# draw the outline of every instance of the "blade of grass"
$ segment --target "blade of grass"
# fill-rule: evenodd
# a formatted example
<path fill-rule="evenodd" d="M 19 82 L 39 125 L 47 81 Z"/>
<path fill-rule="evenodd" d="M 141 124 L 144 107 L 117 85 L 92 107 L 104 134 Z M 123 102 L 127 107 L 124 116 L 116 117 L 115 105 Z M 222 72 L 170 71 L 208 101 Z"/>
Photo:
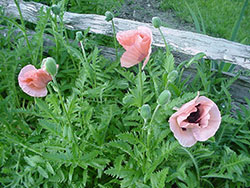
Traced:
<path fill-rule="evenodd" d="M 246 8 L 248 4 L 248 0 L 245 0 L 245 1 L 242 7 L 238 20 L 236 22 L 232 31 L 231 40 L 234 41 L 235 41 L 239 30 L 240 29 L 240 25 L 244 15 L 245 11 Z M 235 64 L 231 64 L 230 69 L 229 67 L 228 72 L 232 72 L 236 65 Z"/>
<path fill-rule="evenodd" d="M 194 22 L 195 28 L 198 33 L 201 33 L 200 25 L 197 17 L 195 14 L 195 13 L 191 8 L 187 2 L 188 1 L 184 0 L 185 3 L 191 15 Z"/>
<path fill-rule="evenodd" d="M 202 33 L 205 34 L 206 34 L 206 30 L 203 17 L 202 16 L 199 8 L 196 1 L 195 0 L 195 5 L 198 12 L 198 14 L 200 18 L 201 25 L 202 29 Z"/>
<path fill-rule="evenodd" d="M 248 0 L 245 0 L 245 1 L 242 7 L 238 20 L 236 22 L 232 31 L 231 40 L 234 41 L 235 41 L 237 35 L 240 28 L 240 24 L 243 18 L 245 11 L 246 8 L 248 4 Z"/>
<path fill-rule="evenodd" d="M 29 41 L 28 38 L 26 30 L 24 21 L 21 11 L 19 4 L 17 1 L 18 0 L 14 0 L 14 1 L 16 5 L 20 16 L 21 24 L 23 28 L 23 31 L 22 29 L 24 37 L 26 41 L 28 47 L 30 51 L 31 52 L 32 52 L 31 46 Z M 31 56 L 33 64 L 35 63 L 34 60 L 32 53 L 31 54 Z"/>

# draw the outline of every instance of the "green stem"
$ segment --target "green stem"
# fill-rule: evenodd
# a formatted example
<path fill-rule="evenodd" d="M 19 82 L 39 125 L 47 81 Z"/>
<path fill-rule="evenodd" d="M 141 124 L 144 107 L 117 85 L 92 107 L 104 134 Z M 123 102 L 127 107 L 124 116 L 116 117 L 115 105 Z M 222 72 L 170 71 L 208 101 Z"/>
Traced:
<path fill-rule="evenodd" d="M 112 22 L 113 36 L 115 49 L 116 55 L 116 61 L 118 61 L 118 52 L 116 38 L 116 34 L 115 27 L 113 19 L 112 19 L 111 23 Z"/>
<path fill-rule="evenodd" d="M 56 45 L 56 60 L 58 60 L 59 56 L 59 43 L 57 38 L 57 34 L 55 33 L 58 33 L 57 20 L 57 15 L 55 15 L 54 19 L 52 16 L 52 19 L 54 23 L 54 25 L 52 22 L 52 28 L 53 32 Z"/>
<path fill-rule="evenodd" d="M 142 74 L 142 63 L 139 63 L 138 67 L 139 71 L 138 69 L 139 73 L 138 72 L 139 80 L 139 99 L 140 101 L 139 106 L 140 108 L 143 104 L 143 89 Z"/>
<path fill-rule="evenodd" d="M 17 107 L 20 107 L 19 97 L 18 96 L 16 88 L 15 82 L 11 82 L 13 85 L 14 96 L 15 94 L 14 98 L 16 98 L 13 100 L 16 100 Z M 17 70 L 18 65 L 18 61 L 17 60 L 14 68 L 14 72 Z M 16 78 L 14 73 L 13 75 L 13 80 L 17 79 Z M 6 72 L 8 72 L 7 70 Z"/>
<path fill-rule="evenodd" d="M 86 53 L 84 48 L 83 43 L 84 42 L 80 41 L 80 44 L 83 55 L 85 62 L 86 63 L 88 63 L 87 56 L 86 58 Z"/>
<path fill-rule="evenodd" d="M 148 126 L 147 141 L 147 147 L 149 151 L 151 137 L 152 125 L 152 123 L 158 110 L 161 105 L 159 104 L 158 104 L 155 109 L 152 116 L 151 120 Z"/>
<path fill-rule="evenodd" d="M 188 154 L 192 161 L 195 167 L 197 175 L 197 178 L 199 186 L 200 188 L 200 175 L 199 168 L 195 159 L 193 156 L 186 148 L 182 147 L 181 149 L 182 149 Z"/>
<path fill-rule="evenodd" d="M 159 104 L 158 104 L 155 109 L 152 116 L 151 120 L 149 124 L 151 126 L 152 123 L 158 110 L 161 105 Z"/>
<path fill-rule="evenodd" d="M 53 81 L 57 88 L 58 96 L 59 94 L 59 99 L 61 103 L 64 113 L 65 113 L 70 126 L 72 127 L 72 124 L 69 116 L 64 103 L 63 98 L 62 100 L 61 92 L 60 92 L 58 84 L 54 76 L 52 76 Z"/>
<path fill-rule="evenodd" d="M 64 102 L 62 98 L 60 90 L 57 82 L 54 76 L 52 76 L 53 81 L 57 88 L 57 92 L 59 96 L 59 99 L 61 103 L 63 110 L 66 115 L 67 119 L 69 123 L 69 125 L 71 129 L 73 137 L 73 142 L 76 146 L 78 148 L 78 152 L 80 150 L 82 151 L 79 147 L 76 140 L 74 132 L 73 126 L 70 119 L 68 112 L 66 109 Z"/>
<path fill-rule="evenodd" d="M 28 149 L 28 150 L 37 154 L 41 156 L 43 156 L 42 153 L 39 152 L 33 149 L 28 146 L 24 145 L 23 143 L 19 143 L 23 148 Z"/>
<path fill-rule="evenodd" d="M 166 51 L 167 56 L 170 55 L 170 50 L 165 38 L 160 28 L 161 27 L 158 28 L 161 35 L 163 39 L 165 45 Z"/>
<path fill-rule="evenodd" d="M 216 143 L 216 145 L 220 145 L 218 144 L 220 143 L 225 130 L 226 126 L 227 125 L 224 125 L 218 139 Z"/>
<path fill-rule="evenodd" d="M 145 130 L 146 128 L 147 121 L 148 120 L 144 119 L 144 123 L 142 129 Z"/>
<path fill-rule="evenodd" d="M 88 76 L 91 80 L 91 81 L 96 88 L 97 83 L 96 82 L 96 72 L 94 71 L 92 71 L 91 67 L 88 63 L 88 61 L 84 47 L 83 42 L 84 41 L 80 41 L 80 44 L 83 56 L 85 63 L 82 61 L 83 63 L 82 65 L 87 72 Z"/>
<path fill-rule="evenodd" d="M 17 1 L 18 0 L 14 0 L 14 1 L 16 5 L 20 16 L 21 24 L 22 24 L 24 37 L 25 39 L 30 52 L 32 52 L 31 46 L 28 39 L 27 34 L 25 27 L 24 19 L 23 18 L 19 4 Z M 35 62 L 34 61 L 33 54 L 31 53 L 32 62 L 34 65 Z"/>

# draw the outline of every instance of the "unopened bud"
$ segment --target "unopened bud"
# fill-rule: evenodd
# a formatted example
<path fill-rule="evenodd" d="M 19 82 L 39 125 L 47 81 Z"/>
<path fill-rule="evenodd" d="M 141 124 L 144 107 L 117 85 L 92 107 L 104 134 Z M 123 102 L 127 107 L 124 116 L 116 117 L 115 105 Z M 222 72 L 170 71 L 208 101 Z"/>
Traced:
<path fill-rule="evenodd" d="M 161 19 L 158 17 L 153 17 L 152 19 L 152 23 L 155 28 L 160 28 L 161 26 Z"/>
<path fill-rule="evenodd" d="M 158 98 L 157 103 L 160 105 L 164 105 L 168 103 L 171 97 L 171 94 L 169 90 L 164 90 L 160 95 Z"/>
<path fill-rule="evenodd" d="M 58 68 L 56 64 L 56 62 L 52 57 L 48 57 L 44 59 L 43 59 L 42 63 L 41 68 L 46 70 L 51 76 L 55 76 L 57 74 L 57 70 Z"/>
<path fill-rule="evenodd" d="M 178 75 L 178 71 L 174 70 L 172 71 L 168 74 L 167 78 L 169 82 L 174 82 Z"/>
<path fill-rule="evenodd" d="M 106 16 L 105 20 L 109 22 L 110 21 L 114 18 L 114 16 L 110 11 L 106 11 L 105 16 Z"/>
<path fill-rule="evenodd" d="M 146 120 L 150 119 L 151 117 L 151 108 L 148 104 L 144 104 L 140 109 L 140 113 L 143 119 Z"/>
<path fill-rule="evenodd" d="M 76 40 L 79 42 L 83 40 L 84 39 L 83 35 L 81 31 L 77 31 L 79 32 L 76 32 Z"/>
<path fill-rule="evenodd" d="M 59 15 L 60 13 L 60 6 L 54 4 L 53 6 L 52 4 L 52 11 L 55 15 Z"/>
<path fill-rule="evenodd" d="M 133 95 L 126 95 L 123 99 L 123 103 L 127 105 L 133 103 L 134 99 Z"/>

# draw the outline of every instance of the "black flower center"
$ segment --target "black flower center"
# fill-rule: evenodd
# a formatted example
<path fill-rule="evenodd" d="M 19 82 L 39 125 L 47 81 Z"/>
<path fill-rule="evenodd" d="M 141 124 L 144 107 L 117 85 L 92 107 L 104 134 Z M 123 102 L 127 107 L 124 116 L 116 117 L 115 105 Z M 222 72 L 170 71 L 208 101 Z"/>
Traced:
<path fill-rule="evenodd" d="M 191 114 L 187 117 L 187 121 L 190 123 L 198 123 L 197 120 L 199 119 L 200 115 L 200 111 L 198 107 L 199 105 L 200 107 L 200 104 L 196 106 L 197 110 L 196 112 L 189 113 Z"/>

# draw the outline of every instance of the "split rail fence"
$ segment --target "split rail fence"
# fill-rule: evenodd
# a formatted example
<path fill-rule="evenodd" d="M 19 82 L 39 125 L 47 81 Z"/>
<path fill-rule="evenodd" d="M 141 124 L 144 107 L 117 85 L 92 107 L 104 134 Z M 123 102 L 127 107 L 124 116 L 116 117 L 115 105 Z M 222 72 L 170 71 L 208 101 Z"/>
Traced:
<path fill-rule="evenodd" d="M 179 54 L 191 56 L 201 52 L 207 54 L 204 58 L 208 59 L 225 61 L 235 64 L 242 69 L 246 69 L 250 70 L 250 46 L 219 38 L 216 38 L 197 33 L 162 27 L 162 32 L 165 37 L 167 42 L 171 47 L 173 49 L 174 55 Z M 105 16 L 90 14 L 80 14 L 68 12 L 64 12 L 63 21 L 66 28 L 70 30 L 85 30 L 89 28 L 91 33 L 100 34 L 108 36 L 113 36 L 112 27 L 112 23 L 105 21 Z M 164 47 L 164 43 L 158 30 L 154 28 L 151 24 L 118 18 L 114 18 L 115 27 L 116 31 L 123 31 L 136 28 L 141 25 L 146 26 L 152 29 L 153 37 L 153 45 L 159 47 Z M 245 102 L 244 98 L 250 98 L 250 78 L 248 77 L 240 76 L 231 87 L 231 94 L 237 103 L 243 103 Z M 36 24 L 39 18 L 39 12 L 42 7 L 45 11 L 49 7 L 40 3 L 32 2 L 25 2 L 20 0 L 19 3 L 23 18 L 26 21 Z M 6 16 L 18 19 L 20 18 L 20 16 L 14 0 L 0 0 L 0 4 L 4 9 Z M 103 54 L 107 56 L 114 56 L 114 50 L 106 47 L 102 48 Z M 187 75 L 194 73 L 195 69 L 190 68 L 184 73 Z M 5 35 L 8 31 L 2 26 L 0 34 Z M 48 37 L 44 37 L 45 41 L 44 45 L 51 44 L 52 41 L 49 41 Z M 222 73 L 227 77 L 233 77 L 236 75 L 229 73 Z M 30 35 L 34 34 L 34 31 L 29 31 Z"/>

